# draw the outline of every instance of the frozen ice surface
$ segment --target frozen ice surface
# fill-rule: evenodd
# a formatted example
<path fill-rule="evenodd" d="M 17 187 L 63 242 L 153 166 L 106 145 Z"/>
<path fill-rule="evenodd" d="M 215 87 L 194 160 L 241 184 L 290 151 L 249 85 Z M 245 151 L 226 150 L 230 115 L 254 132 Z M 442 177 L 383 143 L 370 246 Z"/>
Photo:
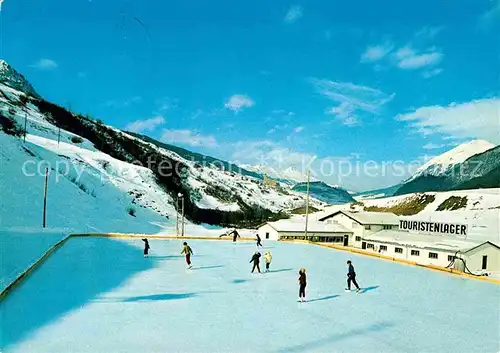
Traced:
<path fill-rule="evenodd" d="M 0 303 L 2 323 L 2 348 L 7 352 L 328 352 L 499 352 L 500 286 L 490 283 L 310 245 L 301 244 L 265 242 L 261 254 L 270 249 L 274 257 L 270 273 L 251 274 L 250 256 L 256 250 L 254 242 L 188 241 L 194 252 L 192 270 L 187 270 L 181 252 L 182 240 L 150 240 L 152 251 L 149 258 L 143 258 L 141 239 L 72 238 Z M 359 294 L 344 292 L 348 258 L 353 261 L 363 293 Z M 305 266 L 308 276 L 307 303 L 298 303 L 298 270 Z"/>

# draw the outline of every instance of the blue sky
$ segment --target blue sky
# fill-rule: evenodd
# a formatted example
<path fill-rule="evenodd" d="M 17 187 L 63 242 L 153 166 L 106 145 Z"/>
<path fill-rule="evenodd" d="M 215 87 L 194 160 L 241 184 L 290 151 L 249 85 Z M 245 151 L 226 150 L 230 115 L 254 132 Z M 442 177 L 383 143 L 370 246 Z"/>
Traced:
<path fill-rule="evenodd" d="M 477 138 L 500 144 L 498 125 L 500 52 L 496 35 L 500 27 L 500 1 L 478 0 L 434 1 L 314 1 L 300 2 L 278 1 L 192 1 L 44 0 L 3 0 L 1 14 L 1 57 L 26 76 L 40 94 L 50 100 L 118 127 L 131 129 L 196 151 L 246 164 L 268 164 L 284 169 L 290 166 L 300 171 L 310 165 L 316 178 L 357 190 L 393 185 L 410 173 L 410 165 L 421 163 L 426 157 L 439 154 L 464 141 Z M 339 179 L 340 164 L 350 162 L 350 167 L 373 160 L 375 173 L 349 171 Z M 382 164 L 399 161 L 405 166 L 404 176 L 394 173 L 392 166 L 382 173 Z M 328 173 L 320 170 L 323 161 L 331 161 L 334 167 Z"/>

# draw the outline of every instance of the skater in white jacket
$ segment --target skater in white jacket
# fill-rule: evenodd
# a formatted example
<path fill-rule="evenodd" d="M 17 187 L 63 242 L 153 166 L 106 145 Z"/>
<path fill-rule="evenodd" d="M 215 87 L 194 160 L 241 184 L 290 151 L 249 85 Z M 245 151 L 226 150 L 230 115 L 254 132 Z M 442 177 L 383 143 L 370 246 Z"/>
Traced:
<path fill-rule="evenodd" d="M 270 251 L 267 251 L 264 256 L 265 261 L 266 265 L 266 272 L 269 272 L 269 268 L 272 260 L 272 255 Z"/>

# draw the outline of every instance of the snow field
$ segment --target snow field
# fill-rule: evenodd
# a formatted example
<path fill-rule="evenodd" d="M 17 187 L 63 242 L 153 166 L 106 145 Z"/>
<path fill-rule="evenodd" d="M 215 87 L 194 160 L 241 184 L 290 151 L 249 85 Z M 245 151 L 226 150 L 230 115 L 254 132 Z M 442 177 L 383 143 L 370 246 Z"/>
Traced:
<path fill-rule="evenodd" d="M 102 352 L 257 352 L 430 352 L 497 352 L 499 348 L 499 285 L 451 276 L 437 272 L 304 244 L 266 242 L 260 252 L 271 251 L 273 255 L 272 273 L 250 274 L 250 258 L 255 249 L 255 243 L 243 242 L 188 241 L 194 252 L 192 270 L 186 270 L 180 240 L 150 240 L 152 252 L 149 258 L 143 258 L 141 239 L 75 238 L 70 240 L 0 303 L 3 325 L 3 346 L 6 352 Z M 359 283 L 366 291 L 362 294 L 344 293 L 348 258 L 353 261 Z M 297 273 L 301 266 L 308 270 L 307 303 L 297 303 L 298 292 Z"/>

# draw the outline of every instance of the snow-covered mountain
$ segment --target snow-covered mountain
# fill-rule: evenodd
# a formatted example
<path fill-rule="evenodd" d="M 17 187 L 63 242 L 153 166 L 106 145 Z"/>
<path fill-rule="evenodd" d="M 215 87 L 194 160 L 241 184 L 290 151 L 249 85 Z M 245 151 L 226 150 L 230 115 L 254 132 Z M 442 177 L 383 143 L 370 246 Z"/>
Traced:
<path fill-rule="evenodd" d="M 393 186 L 385 188 L 378 189 L 360 192 L 358 193 L 353 193 L 352 195 L 355 200 L 360 201 L 370 199 L 376 199 L 380 198 L 393 196 L 397 190 L 401 187 L 401 183 Z"/>
<path fill-rule="evenodd" d="M 495 145 L 485 140 L 474 140 L 463 144 L 462 144 L 430 160 L 417 170 L 406 182 L 413 180 L 422 175 L 441 176 L 456 165 L 461 163 L 473 156 L 484 152 L 495 147 Z"/>
<path fill-rule="evenodd" d="M 5 60 L 0 60 L 0 82 L 8 86 L 26 94 L 33 97 L 40 98 L 32 86 L 25 78 L 25 77 L 12 68 Z"/>
<path fill-rule="evenodd" d="M 293 185 L 298 183 L 307 181 L 307 175 L 296 169 L 292 167 L 288 167 L 282 170 L 280 170 L 272 166 L 268 165 L 260 165 L 240 164 L 239 166 L 243 169 L 255 172 L 263 175 L 266 174 L 270 178 L 274 179 L 284 184 L 289 185 Z M 316 181 L 312 176 L 310 181 Z"/>
<path fill-rule="evenodd" d="M 333 205 L 338 204 L 343 204 L 356 201 L 346 190 L 337 186 L 332 186 L 320 181 L 312 181 L 309 186 L 310 192 L 310 196 L 317 199 Z M 307 183 L 300 183 L 293 186 L 292 190 L 304 193 L 308 192 L 307 191 Z"/>
<path fill-rule="evenodd" d="M 0 156 L 1 160 L 0 185 L 1 202 L 0 209 L 0 226 L 17 226 L 28 223 L 39 224 L 44 168 L 34 171 L 23 167 L 48 166 L 50 171 L 49 185 L 50 195 L 49 205 L 51 225 L 61 227 L 92 227 L 108 231 L 126 228 L 132 230 L 135 223 L 141 230 L 162 223 L 171 225 L 177 213 L 178 193 L 183 195 L 186 217 L 193 222 L 221 225 L 252 225 L 271 218 L 282 217 L 284 212 L 303 206 L 306 198 L 303 194 L 291 191 L 283 192 L 264 186 L 261 180 L 184 159 L 175 153 L 101 123 L 70 112 L 58 106 L 39 98 L 26 80 L 3 62 L 4 71 L 0 85 Z M 27 115 L 27 134 L 25 144 L 23 140 L 25 111 Z M 312 199 L 312 205 L 320 206 L 321 202 Z M 33 95 L 26 102 L 25 93 Z"/>
<path fill-rule="evenodd" d="M 492 188 L 500 186 L 500 147 L 494 145 L 482 140 L 475 140 L 460 146 L 435 158 L 428 163 L 426 168 L 424 165 L 416 174 L 402 184 L 400 188 L 396 191 L 395 195 L 401 195 L 415 192 L 457 190 L 485 188 Z"/>

